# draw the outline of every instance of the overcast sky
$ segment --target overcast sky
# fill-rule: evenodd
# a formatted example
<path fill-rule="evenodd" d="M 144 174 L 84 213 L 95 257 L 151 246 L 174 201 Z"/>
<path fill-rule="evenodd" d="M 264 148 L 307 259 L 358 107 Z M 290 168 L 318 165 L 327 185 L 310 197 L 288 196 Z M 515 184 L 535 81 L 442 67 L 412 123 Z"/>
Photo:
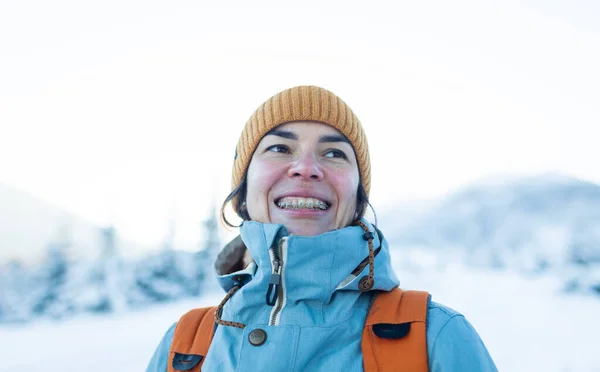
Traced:
<path fill-rule="evenodd" d="M 177 218 L 183 237 L 195 234 L 211 200 L 220 201 L 228 194 L 235 143 L 246 120 L 261 103 L 275 93 L 295 85 L 315 84 L 333 91 L 352 107 L 367 131 L 373 165 L 372 200 L 376 210 L 398 201 L 434 198 L 480 178 L 509 174 L 533 174 L 553 170 L 600 183 L 600 104 L 600 7 L 596 1 L 409 2 L 305 1 L 288 6 L 279 1 L 227 1 L 217 7 L 202 5 L 200 1 L 157 2 L 151 1 L 119 1 L 90 2 L 60 1 L 5 1 L 0 4 L 0 181 L 31 193 L 100 224 L 115 223 L 124 234 L 151 243 L 164 235 L 169 217 Z"/>

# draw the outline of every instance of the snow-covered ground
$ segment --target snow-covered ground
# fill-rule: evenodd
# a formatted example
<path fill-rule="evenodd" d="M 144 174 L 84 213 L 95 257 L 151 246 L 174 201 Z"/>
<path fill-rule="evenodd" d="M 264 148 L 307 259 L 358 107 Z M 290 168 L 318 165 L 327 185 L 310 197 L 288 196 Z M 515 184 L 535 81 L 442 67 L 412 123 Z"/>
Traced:
<path fill-rule="evenodd" d="M 500 371 L 527 372 L 559 372 L 574 371 L 583 372 L 600 371 L 600 297 L 563 294 L 559 290 L 563 284 L 560 279 L 551 277 L 526 277 L 513 272 L 468 271 L 461 267 L 449 267 L 437 275 L 423 275 L 417 271 L 404 271 L 404 286 L 430 290 L 434 301 L 443 303 L 463 313 L 474 326 L 486 344 Z"/>
<path fill-rule="evenodd" d="M 172 323 L 188 310 L 194 307 L 212 304 L 220 300 L 221 292 L 216 296 L 207 296 L 194 300 L 189 300 L 167 305 L 156 305 L 145 311 L 130 312 L 108 316 L 92 316 L 86 315 L 64 322 L 36 322 L 21 326 L 0 326 L 0 348 L 3 361 L 0 365 L 0 372 L 35 371 L 55 372 L 53 371 L 120 372 L 143 371 L 162 335 Z"/>
<path fill-rule="evenodd" d="M 546 277 L 528 278 L 515 273 L 468 270 L 461 266 L 415 265 L 404 256 L 394 252 L 395 265 L 404 287 L 429 290 L 435 299 L 463 313 L 473 324 L 484 340 L 501 371 L 528 372 L 600 371 L 600 297 L 561 294 L 558 290 L 562 282 L 558 279 Z M 223 294 L 218 291 L 200 298 L 166 305 L 157 305 L 145 310 L 105 316 L 81 316 L 65 322 L 36 322 L 22 326 L 0 326 L 0 349 L 3 356 L 0 371 L 5 372 L 31 371 L 60 372 L 78 371 L 95 372 L 143 371 L 163 333 L 181 314 L 193 307 L 218 303 Z M 418 261 L 427 262 L 422 256 Z"/>

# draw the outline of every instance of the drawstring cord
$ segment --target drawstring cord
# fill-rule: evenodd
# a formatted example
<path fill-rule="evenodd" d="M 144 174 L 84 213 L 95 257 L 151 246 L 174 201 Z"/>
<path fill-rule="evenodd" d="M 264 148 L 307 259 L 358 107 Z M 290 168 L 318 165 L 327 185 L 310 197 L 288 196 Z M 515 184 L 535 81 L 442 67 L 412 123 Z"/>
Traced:
<path fill-rule="evenodd" d="M 356 224 L 362 228 L 364 232 L 363 239 L 368 241 L 369 254 L 368 258 L 369 266 L 369 272 L 368 276 L 362 277 L 359 282 L 358 287 L 361 292 L 366 292 L 372 289 L 374 285 L 374 249 L 373 245 L 374 233 L 370 231 L 368 227 L 361 221 L 357 221 Z"/>
<path fill-rule="evenodd" d="M 374 233 L 370 231 L 368 227 L 361 221 L 357 221 L 356 224 L 362 228 L 364 232 L 363 239 L 368 242 L 369 253 L 368 257 L 369 269 L 369 275 L 361 278 L 358 285 L 360 292 L 366 292 L 372 289 L 374 285 L 374 258 L 375 254 L 373 245 Z M 233 296 L 235 292 L 241 288 L 242 284 L 240 278 L 235 278 L 234 285 L 229 291 L 225 297 L 218 306 L 215 312 L 215 323 L 225 326 L 230 326 L 243 329 L 247 326 L 241 323 L 222 320 L 221 315 L 224 306 L 229 299 Z"/>
<path fill-rule="evenodd" d="M 226 321 L 221 319 L 221 315 L 223 308 L 225 304 L 241 286 L 241 281 L 238 279 L 236 279 L 233 286 L 218 306 L 215 312 L 215 323 L 225 326 L 230 326 L 243 329 L 246 327 L 244 324 L 236 322 Z"/>

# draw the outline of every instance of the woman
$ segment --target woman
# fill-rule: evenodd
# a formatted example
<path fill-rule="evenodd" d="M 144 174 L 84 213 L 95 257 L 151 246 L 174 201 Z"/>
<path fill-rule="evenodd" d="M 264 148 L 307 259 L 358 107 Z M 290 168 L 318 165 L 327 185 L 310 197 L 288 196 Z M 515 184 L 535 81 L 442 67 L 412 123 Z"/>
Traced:
<path fill-rule="evenodd" d="M 233 190 L 222 207 L 229 203 L 243 220 L 240 236 L 227 245 L 220 254 L 215 265 L 219 281 L 228 294 L 215 313 L 216 328 L 207 354 L 202 359 L 202 371 L 362 371 L 367 365 L 361 340 L 367 317 L 375 298 L 398 287 L 399 282 L 391 266 L 388 246 L 380 231 L 364 219 L 370 187 L 370 164 L 367 140 L 360 122 L 348 106 L 330 91 L 314 86 L 300 86 L 278 93 L 259 107 L 246 124 L 237 146 L 233 169 Z M 423 347 L 427 368 L 432 371 L 496 371 L 496 367 L 478 334 L 462 315 L 435 302 L 427 301 Z M 177 326 L 177 322 L 165 333 L 146 372 L 164 372 L 173 368 L 172 342 Z M 401 356 L 389 363 L 397 363 L 399 371 L 404 362 Z"/>

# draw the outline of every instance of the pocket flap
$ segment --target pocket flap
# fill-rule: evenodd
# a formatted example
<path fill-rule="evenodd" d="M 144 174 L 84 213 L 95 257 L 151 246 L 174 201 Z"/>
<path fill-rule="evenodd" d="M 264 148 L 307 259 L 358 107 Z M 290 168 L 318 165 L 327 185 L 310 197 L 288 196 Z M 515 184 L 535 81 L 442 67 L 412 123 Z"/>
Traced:
<path fill-rule="evenodd" d="M 185 354 L 175 353 L 173 360 L 172 365 L 175 370 L 182 371 L 186 371 L 191 369 L 197 365 L 205 357 L 201 355 L 191 354 Z"/>

